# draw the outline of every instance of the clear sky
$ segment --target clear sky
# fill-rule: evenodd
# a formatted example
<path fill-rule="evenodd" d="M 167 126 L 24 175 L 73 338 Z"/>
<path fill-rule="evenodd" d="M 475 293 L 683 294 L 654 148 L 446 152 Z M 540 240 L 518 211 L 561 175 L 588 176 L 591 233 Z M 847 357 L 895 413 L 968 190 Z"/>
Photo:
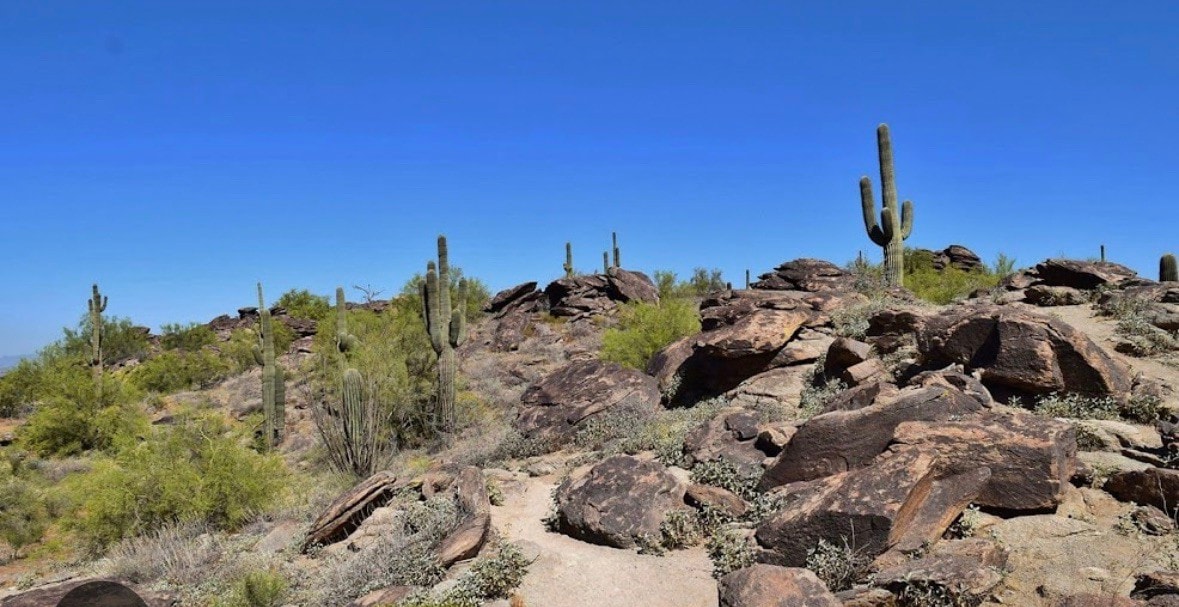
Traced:
<path fill-rule="evenodd" d="M 989 261 L 1002 250 L 1025 266 L 1050 256 L 1093 257 L 1104 242 L 1111 258 L 1154 278 L 1160 253 L 1179 249 L 1175 209 L 1179 154 L 1179 3 L 1164 1 L 812 2 L 595 1 L 425 2 L 79 2 L 5 0 L 0 15 L 0 355 L 34 352 L 80 318 L 93 280 L 110 296 L 109 312 L 147 325 L 208 319 L 251 303 L 257 279 L 275 296 L 293 286 L 328 294 L 336 285 L 371 284 L 392 293 L 433 255 L 436 234 L 449 235 L 452 261 L 497 289 L 530 279 L 544 282 L 560 275 L 565 240 L 573 241 L 576 267 L 593 271 L 616 229 L 626 268 L 690 271 L 693 266 L 719 267 L 732 282 L 801 255 L 846 262 L 860 251 L 879 259 L 861 224 L 857 179 L 877 172 L 874 127 L 891 124 L 900 195 L 915 202 L 914 246 L 968 245 Z"/>

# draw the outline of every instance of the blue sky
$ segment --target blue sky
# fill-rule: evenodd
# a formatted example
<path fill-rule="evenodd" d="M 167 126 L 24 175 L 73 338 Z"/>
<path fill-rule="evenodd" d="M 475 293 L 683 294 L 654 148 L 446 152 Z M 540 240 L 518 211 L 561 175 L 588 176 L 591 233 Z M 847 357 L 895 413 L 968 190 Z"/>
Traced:
<path fill-rule="evenodd" d="M 616 229 L 627 268 L 690 271 L 693 266 L 717 267 L 737 283 L 746 267 L 760 273 L 787 259 L 808 255 L 845 263 L 860 251 L 880 257 L 861 227 L 857 179 L 877 173 L 874 127 L 891 124 L 900 195 L 915 201 L 914 247 L 964 243 L 990 261 L 1001 250 L 1026 265 L 1050 256 L 1091 257 L 1104 242 L 1111 257 L 1153 277 L 1160 253 L 1179 249 L 1173 218 L 1179 147 L 1179 7 L 1173 2 L 549 2 L 73 2 L 8 0 L 0 5 L 0 326 L 0 355 L 33 352 L 79 318 L 93 280 L 110 296 L 110 312 L 147 325 L 204 320 L 252 302 L 254 281 L 263 280 L 271 296 L 295 286 L 326 293 L 338 285 L 371 284 L 392 293 L 432 256 L 435 235 L 448 234 L 453 262 L 497 289 L 530 279 L 546 282 L 560 274 L 565 240 L 573 241 L 576 266 L 592 271 Z"/>

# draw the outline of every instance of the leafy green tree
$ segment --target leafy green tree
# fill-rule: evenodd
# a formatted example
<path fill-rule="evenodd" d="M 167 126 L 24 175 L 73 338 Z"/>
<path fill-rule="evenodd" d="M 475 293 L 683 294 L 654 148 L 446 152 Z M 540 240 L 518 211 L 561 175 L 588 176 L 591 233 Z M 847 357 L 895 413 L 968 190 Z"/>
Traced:
<path fill-rule="evenodd" d="M 317 321 L 327 318 L 331 310 L 329 297 L 314 294 L 305 289 L 291 289 L 281 295 L 275 305 L 285 308 L 289 317 L 311 319 Z"/>
<path fill-rule="evenodd" d="M 214 345 L 217 341 L 216 333 L 209 326 L 199 323 L 191 323 L 184 325 L 173 323 L 162 325 L 161 330 L 160 345 L 167 350 L 179 350 L 187 352 L 196 352 L 206 346 Z"/>
<path fill-rule="evenodd" d="M 12 550 L 12 558 L 16 559 L 21 548 L 36 542 L 42 538 L 47 527 L 49 519 L 48 511 L 43 496 L 30 482 L 16 478 L 9 478 L 0 482 L 0 537 Z"/>
<path fill-rule="evenodd" d="M 128 318 L 102 316 L 102 348 L 103 358 L 106 363 L 111 364 L 144 356 L 148 350 L 148 331 L 145 327 L 137 326 Z M 89 314 L 85 314 L 75 329 L 63 328 L 63 339 L 60 345 L 60 353 L 72 357 L 88 360 L 91 356 L 91 325 Z"/>
<path fill-rule="evenodd" d="M 235 368 L 231 361 L 222 358 L 210 350 L 186 351 L 168 350 L 149 358 L 132 369 L 128 378 L 131 383 L 142 390 L 164 394 L 175 392 L 181 390 L 207 388 L 226 376 Z"/>
<path fill-rule="evenodd" d="M 132 405 L 138 395 L 135 390 L 115 376 L 107 375 L 103 377 L 103 389 L 96 395 L 92 378 L 86 366 L 59 361 L 44 369 L 38 393 L 38 403 L 35 410 L 17 432 L 18 441 L 28 450 L 43 456 L 63 456 L 76 455 L 88 450 L 112 448 L 119 436 L 135 436 L 147 426 L 143 414 Z"/>
<path fill-rule="evenodd" d="M 696 296 L 703 297 L 713 292 L 719 291 L 726 288 L 726 284 L 722 276 L 721 270 L 717 269 L 708 270 L 702 267 L 696 267 L 693 271 L 693 275 L 689 282 L 690 291 Z"/>

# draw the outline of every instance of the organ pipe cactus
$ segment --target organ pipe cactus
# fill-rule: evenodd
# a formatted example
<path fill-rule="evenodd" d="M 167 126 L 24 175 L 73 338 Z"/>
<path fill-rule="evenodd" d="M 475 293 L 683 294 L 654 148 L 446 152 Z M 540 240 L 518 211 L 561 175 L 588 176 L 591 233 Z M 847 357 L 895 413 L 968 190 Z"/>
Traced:
<path fill-rule="evenodd" d="M 285 423 L 285 372 L 277 365 L 273 334 L 273 322 L 268 308 L 266 307 L 261 283 L 258 283 L 259 312 L 259 346 L 255 348 L 255 358 L 262 366 L 262 394 L 264 418 L 263 442 L 268 449 L 275 446 L 281 441 Z"/>
<path fill-rule="evenodd" d="M 897 199 L 891 143 L 887 124 L 881 124 L 877 129 L 878 152 L 881 178 L 882 203 L 881 220 L 878 225 L 875 216 L 875 204 L 870 177 L 864 176 L 860 179 L 861 200 L 864 224 L 869 237 L 874 243 L 883 248 L 886 268 L 886 276 L 892 286 L 903 286 L 903 242 L 911 235 L 913 219 L 912 201 L 905 200 L 898 214 Z"/>
<path fill-rule="evenodd" d="M 1159 273 L 1159 281 L 1179 281 L 1179 267 L 1177 264 L 1176 257 L 1169 253 L 1164 255 L 1160 258 Z"/>
<path fill-rule="evenodd" d="M 103 361 L 102 352 L 103 324 L 102 313 L 106 310 L 108 303 L 108 297 L 101 295 L 98 284 L 92 284 L 92 296 L 88 303 L 90 326 L 91 333 L 90 337 L 92 354 L 91 363 L 96 392 L 100 399 L 102 394 Z"/>
<path fill-rule="evenodd" d="M 437 239 L 438 256 L 437 265 L 432 261 L 427 264 L 426 280 L 421 289 L 423 305 L 423 318 L 433 348 L 438 357 L 437 367 L 438 379 L 434 416 L 437 427 L 444 432 L 454 431 L 456 415 L 455 402 L 456 356 L 454 350 L 466 341 L 466 320 L 465 316 L 467 285 L 466 279 L 459 281 L 458 306 L 452 307 L 450 293 L 450 273 L 446 237 L 441 235 Z"/>
<path fill-rule="evenodd" d="M 566 259 L 562 269 L 564 269 L 566 278 L 572 278 L 574 275 L 573 256 L 571 243 L 567 242 L 565 245 L 565 255 Z"/>

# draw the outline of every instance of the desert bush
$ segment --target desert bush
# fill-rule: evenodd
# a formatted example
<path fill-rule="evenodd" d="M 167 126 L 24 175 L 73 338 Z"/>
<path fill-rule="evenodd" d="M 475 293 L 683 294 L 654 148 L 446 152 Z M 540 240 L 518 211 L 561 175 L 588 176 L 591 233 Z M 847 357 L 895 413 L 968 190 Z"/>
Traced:
<path fill-rule="evenodd" d="M 327 318 L 331 311 L 331 307 L 329 297 L 321 295 L 316 295 L 305 289 L 292 289 L 282 293 L 274 305 L 285 309 L 287 314 L 291 317 L 309 319 L 318 321 Z"/>
<path fill-rule="evenodd" d="M 198 323 L 191 323 L 184 325 L 174 323 L 161 325 L 160 345 L 167 350 L 181 350 L 187 352 L 196 352 L 207 346 L 215 345 L 217 338 L 216 333 L 206 325 Z"/>
<path fill-rule="evenodd" d="M 465 277 L 462 269 L 454 265 L 450 265 L 450 285 L 452 302 L 457 302 L 459 284 L 464 277 L 467 281 L 467 302 L 465 310 L 468 323 L 475 321 L 484 317 L 483 307 L 490 299 L 492 295 L 484 282 L 474 277 Z M 422 312 L 422 305 L 420 293 L 421 287 L 424 283 L 424 276 L 420 274 L 414 274 L 403 286 L 398 297 L 391 300 L 394 305 L 405 306 L 420 316 Z"/>
<path fill-rule="evenodd" d="M 127 380 L 142 390 L 165 394 L 181 390 L 206 388 L 227 376 L 233 370 L 231 364 L 209 350 L 186 351 L 182 350 L 167 350 L 144 361 L 132 369 Z"/>
<path fill-rule="evenodd" d="M 1100 314 L 1113 318 L 1116 322 L 1115 332 L 1125 340 L 1119 346 L 1119 350 L 1134 356 L 1144 357 L 1165 353 L 1179 349 L 1179 336 L 1174 332 L 1167 331 L 1151 324 L 1147 317 L 1147 313 L 1154 303 L 1142 297 L 1123 293 L 1109 297 L 1096 308 Z"/>
<path fill-rule="evenodd" d="M 1065 418 L 1113 420 L 1121 419 L 1119 403 L 1111 397 L 1094 397 L 1073 393 L 1053 393 L 1041 397 L 1036 400 L 1033 410 L 1040 415 Z"/>
<path fill-rule="evenodd" d="M 177 586 L 192 586 L 200 583 L 221 556 L 221 544 L 208 526 L 200 523 L 179 523 L 166 525 L 138 536 L 126 538 L 113 546 L 107 554 L 108 574 L 139 584 L 148 584 L 161 581 Z"/>
<path fill-rule="evenodd" d="M 679 298 L 699 298 L 704 297 L 711 293 L 727 289 L 727 283 L 723 278 L 721 270 L 715 268 L 710 270 L 703 267 L 695 267 L 691 277 L 685 281 L 679 281 L 676 272 L 664 270 L 656 270 L 653 274 L 653 280 L 658 290 L 660 299 L 665 300 Z"/>
<path fill-rule="evenodd" d="M 734 571 L 754 565 L 755 559 L 754 552 L 748 540 L 740 531 L 733 529 L 722 529 L 708 538 L 706 545 L 706 549 L 713 564 L 713 577 L 718 579 Z"/>
<path fill-rule="evenodd" d="M 607 330 L 603 336 L 602 359 L 643 371 L 654 354 L 676 340 L 700 332 L 700 319 L 696 308 L 690 301 L 679 299 L 670 299 L 659 304 L 641 303 L 626 304 L 620 308 L 618 327 Z"/>
<path fill-rule="evenodd" d="M 284 599 L 288 593 L 288 583 L 285 577 L 279 572 L 269 569 L 263 569 L 243 572 L 234 579 L 227 593 L 217 598 L 213 603 L 213 607 L 278 607 L 285 603 Z"/>
<path fill-rule="evenodd" d="M 945 305 L 966 297 L 975 290 L 994 288 L 998 283 L 1001 277 L 984 271 L 965 271 L 949 265 L 941 270 L 930 268 L 919 268 L 905 274 L 905 287 L 921 299 L 940 305 Z"/>
<path fill-rule="evenodd" d="M 426 501 L 412 504 L 398 517 L 399 529 L 381 535 L 373 544 L 355 552 L 329 557 L 319 571 L 319 578 L 314 587 L 316 596 L 310 604 L 331 605 L 346 605 L 353 599 L 369 592 L 392 585 L 412 585 L 429 587 L 441 580 L 445 572 L 438 562 L 433 548 L 458 525 L 458 512 L 453 500 L 445 496 L 437 496 Z"/>
<path fill-rule="evenodd" d="M 138 395 L 132 386 L 109 374 L 103 375 L 101 395 L 96 392 L 94 380 L 88 368 L 77 365 L 66 364 L 49 366 L 42 376 L 38 405 L 27 421 L 18 431 L 18 440 L 23 447 L 41 456 L 63 456 L 76 455 L 86 451 L 112 449 L 118 436 L 133 436 L 144 431 L 146 427 L 146 417 L 132 404 Z"/>
<path fill-rule="evenodd" d="M 840 379 L 834 378 L 823 381 L 817 385 L 811 382 L 805 385 L 800 395 L 799 413 L 802 418 L 809 418 L 818 413 L 830 403 L 832 399 L 848 387 Z M 821 369 L 820 365 L 816 365 L 816 369 Z"/>
<path fill-rule="evenodd" d="M 67 522 L 92 549 L 102 548 L 124 538 L 147 533 L 169 524 L 186 523 L 204 523 L 213 528 L 234 529 L 274 503 L 280 497 L 287 474 L 278 456 L 259 454 L 241 445 L 244 437 L 229 431 L 220 417 L 210 416 L 179 417 L 174 426 L 155 429 L 141 442 L 127 442 L 113 457 L 100 459 L 89 473 L 67 478 L 64 485 L 75 507 L 74 516 Z"/>
<path fill-rule="evenodd" d="M 866 552 L 853 548 L 844 537 L 841 545 L 829 542 L 821 538 L 815 547 L 808 551 L 805 567 L 816 574 L 832 592 L 839 592 L 850 589 L 856 584 L 866 580 L 870 572 L 873 559 Z"/>
<path fill-rule="evenodd" d="M 0 538 L 12 549 L 11 557 L 15 559 L 22 548 L 40 540 L 45 533 L 49 520 L 49 512 L 41 491 L 28 481 L 19 478 L 12 477 L 0 481 Z"/>
<path fill-rule="evenodd" d="M 217 345 L 221 358 L 231 367 L 231 373 L 240 373 L 257 365 L 253 349 L 258 346 L 258 337 L 256 331 L 246 328 L 233 330 L 229 336 L 228 340 Z M 274 323 L 276 327 L 283 323 Z M 278 345 L 276 341 L 276 352 L 278 352 Z"/>
<path fill-rule="evenodd" d="M 102 347 L 104 363 L 115 363 L 144 356 L 148 351 L 148 333 L 136 325 L 128 318 L 103 316 Z M 91 331 L 89 314 L 85 314 L 75 329 L 63 328 L 63 338 L 60 343 L 60 353 L 66 356 L 88 360 L 91 355 Z"/>
<path fill-rule="evenodd" d="M 0 417 L 12 417 L 23 414 L 32 408 L 42 389 L 42 379 L 44 363 L 39 360 L 24 359 L 0 377 Z"/>
<path fill-rule="evenodd" d="M 961 589 L 950 588 L 941 584 L 924 580 L 905 580 L 895 592 L 898 607 L 976 607 L 982 603 L 984 597 L 975 596 Z"/>
<path fill-rule="evenodd" d="M 433 595 L 428 591 L 422 591 L 398 603 L 398 607 L 478 607 L 496 599 L 508 598 L 509 594 L 520 585 L 530 563 L 520 550 L 511 544 L 503 545 L 495 556 L 476 561 L 468 571 L 459 578 L 454 586 L 437 596 Z"/>
<path fill-rule="evenodd" d="M 661 462 L 667 465 L 686 465 L 683 446 L 687 433 L 712 418 L 724 404 L 720 399 L 711 399 L 688 408 L 650 410 L 634 403 L 624 403 L 614 407 L 583 422 L 574 438 L 574 443 L 583 449 L 615 454 L 619 453 L 634 454 L 645 451 L 653 451 Z"/>
<path fill-rule="evenodd" d="M 980 522 L 980 515 L 981 511 L 977 505 L 970 504 L 954 521 L 950 526 L 945 533 L 946 537 L 952 539 L 962 539 L 972 537 L 977 533 Z"/>
<path fill-rule="evenodd" d="M 662 547 L 671 550 L 681 549 L 691 547 L 700 543 L 704 536 L 704 531 L 699 517 L 695 511 L 683 510 L 674 510 L 667 513 L 660 529 Z"/>
<path fill-rule="evenodd" d="M 901 300 L 887 295 L 870 297 L 867 301 L 841 307 L 834 310 L 830 314 L 835 335 L 857 339 L 864 338 L 869 327 L 869 320 L 873 315 L 882 310 L 892 308 L 901 307 L 907 304 Z"/>

